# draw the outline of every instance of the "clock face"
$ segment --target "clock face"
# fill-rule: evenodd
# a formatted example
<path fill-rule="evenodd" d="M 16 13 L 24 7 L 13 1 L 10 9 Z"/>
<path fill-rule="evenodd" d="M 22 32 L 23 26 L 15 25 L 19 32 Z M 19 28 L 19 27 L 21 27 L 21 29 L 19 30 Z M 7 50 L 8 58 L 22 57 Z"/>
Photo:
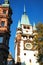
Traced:
<path fill-rule="evenodd" d="M 31 43 L 25 43 L 25 48 L 29 50 L 29 49 L 33 49 L 31 48 L 33 47 Z"/>

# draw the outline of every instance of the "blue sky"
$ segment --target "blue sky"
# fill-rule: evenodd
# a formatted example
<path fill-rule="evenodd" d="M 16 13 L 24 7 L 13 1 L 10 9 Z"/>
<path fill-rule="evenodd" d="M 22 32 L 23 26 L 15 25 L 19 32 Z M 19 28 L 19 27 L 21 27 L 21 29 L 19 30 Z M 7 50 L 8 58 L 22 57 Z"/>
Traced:
<path fill-rule="evenodd" d="M 12 23 L 10 31 L 11 29 L 11 35 L 10 39 L 9 44 L 10 49 L 9 50 L 11 53 L 14 59 L 14 40 L 16 32 L 17 25 L 19 18 L 20 20 L 23 13 L 24 7 L 24 3 L 26 7 L 26 11 L 29 18 L 31 24 L 33 24 L 34 21 L 36 23 L 36 25 L 39 21 L 43 23 L 43 0 L 9 0 L 10 4 L 10 6 L 12 10 L 13 14 L 12 12 Z M 5 0 L 0 0 L 0 4 L 2 4 L 4 1 Z"/>

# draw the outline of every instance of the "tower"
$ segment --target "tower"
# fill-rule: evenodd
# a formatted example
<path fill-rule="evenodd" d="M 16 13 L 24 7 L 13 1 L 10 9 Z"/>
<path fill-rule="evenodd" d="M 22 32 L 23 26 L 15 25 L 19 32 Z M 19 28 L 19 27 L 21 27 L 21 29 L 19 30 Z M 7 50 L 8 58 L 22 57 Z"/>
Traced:
<path fill-rule="evenodd" d="M 38 61 L 37 63 L 38 50 L 38 46 L 34 39 L 35 37 L 36 35 L 37 37 L 37 31 L 34 23 L 33 27 L 30 23 L 30 21 L 27 14 L 26 15 L 26 10 L 24 5 L 24 12 L 21 18 L 21 21 L 19 21 L 16 33 L 16 36 L 15 41 L 16 39 L 15 46 L 15 64 L 19 63 L 20 64 L 21 62 L 21 65 L 39 65 Z"/>
<path fill-rule="evenodd" d="M 11 9 L 9 5 L 9 1 L 7 0 L 5 0 L 4 4 L 0 5 L 0 65 L 7 65 L 7 59 L 9 52 L 9 44 L 10 32 L 10 26 L 12 22 L 11 17 L 12 13 Z"/>

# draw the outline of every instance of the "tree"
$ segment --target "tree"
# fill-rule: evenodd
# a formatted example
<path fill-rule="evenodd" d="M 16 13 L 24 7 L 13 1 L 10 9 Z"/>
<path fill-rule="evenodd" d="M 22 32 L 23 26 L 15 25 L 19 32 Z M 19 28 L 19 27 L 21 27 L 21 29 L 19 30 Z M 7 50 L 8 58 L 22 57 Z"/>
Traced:
<path fill-rule="evenodd" d="M 38 44 L 38 49 L 39 53 L 38 56 L 39 54 L 38 58 L 38 62 L 40 62 L 40 65 L 43 65 L 43 24 L 42 23 L 38 23 L 36 27 L 37 27 L 38 36 L 37 40 Z"/>

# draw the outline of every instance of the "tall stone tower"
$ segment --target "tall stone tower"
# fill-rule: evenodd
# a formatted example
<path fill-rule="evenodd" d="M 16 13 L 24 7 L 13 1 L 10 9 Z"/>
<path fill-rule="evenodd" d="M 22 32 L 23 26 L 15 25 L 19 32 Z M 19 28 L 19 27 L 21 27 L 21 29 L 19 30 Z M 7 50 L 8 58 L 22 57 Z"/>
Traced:
<path fill-rule="evenodd" d="M 10 32 L 10 26 L 12 22 L 11 19 L 11 13 L 12 15 L 11 9 L 9 5 L 9 4 L 8 0 L 5 0 L 4 4 L 0 5 L 0 65 L 7 65 L 7 59 L 9 52 L 9 44 Z"/>
<path fill-rule="evenodd" d="M 19 64 L 18 63 L 20 64 L 21 62 L 21 65 L 39 65 L 38 61 L 37 63 L 38 50 L 38 46 L 35 40 L 38 34 L 37 35 L 37 30 L 35 24 L 35 22 L 33 26 L 31 25 L 27 14 L 26 15 L 26 10 L 24 5 L 24 12 L 21 18 L 21 22 L 19 19 L 17 30 L 16 32 L 15 43 L 15 64 Z"/>

